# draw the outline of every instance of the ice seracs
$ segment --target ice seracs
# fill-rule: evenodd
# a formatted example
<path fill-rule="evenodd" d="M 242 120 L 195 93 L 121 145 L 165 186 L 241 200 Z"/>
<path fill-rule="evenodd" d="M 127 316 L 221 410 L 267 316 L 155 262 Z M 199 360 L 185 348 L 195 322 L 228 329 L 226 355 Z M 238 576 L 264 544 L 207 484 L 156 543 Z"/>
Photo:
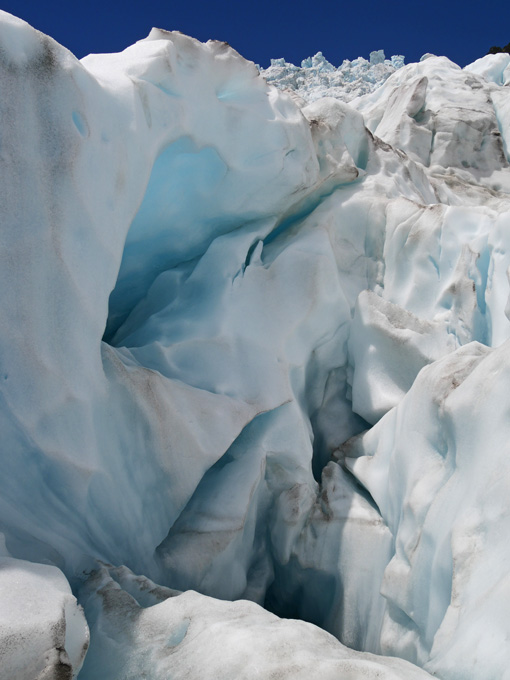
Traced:
<path fill-rule="evenodd" d="M 498 679 L 506 674 L 506 519 L 506 367 L 509 341 L 510 191 L 508 156 L 510 102 L 505 63 L 498 54 L 463 70 L 445 58 L 430 56 L 417 64 L 390 63 L 379 53 L 335 69 L 319 55 L 303 64 L 300 74 L 283 63 L 264 75 L 296 79 L 291 93 L 277 89 L 228 45 L 158 30 L 118 55 L 92 55 L 79 62 L 66 50 L 13 16 L 0 14 L 2 96 L 1 100 L 0 301 L 0 425 L 1 431 L 0 520 L 8 558 L 29 576 L 20 582 L 20 603 L 41 580 L 60 591 L 41 610 L 62 622 L 61 601 L 71 602 L 73 641 L 65 673 L 76 673 L 82 660 L 87 630 L 62 574 L 84 606 L 92 638 L 80 678 L 137 677 L 184 677 L 189 663 L 200 677 L 252 677 L 250 669 L 304 677 L 427 677 L 427 670 L 446 680 L 482 680 L 481 667 Z M 36 625 L 33 634 L 50 651 L 48 677 L 66 660 L 60 639 L 45 636 Z M 276 615 L 303 618 L 337 636 L 340 642 L 308 623 L 279 620 Z M 369 657 L 367 653 L 398 655 L 407 661 Z M 22 663 L 17 651 L 8 663 Z"/>

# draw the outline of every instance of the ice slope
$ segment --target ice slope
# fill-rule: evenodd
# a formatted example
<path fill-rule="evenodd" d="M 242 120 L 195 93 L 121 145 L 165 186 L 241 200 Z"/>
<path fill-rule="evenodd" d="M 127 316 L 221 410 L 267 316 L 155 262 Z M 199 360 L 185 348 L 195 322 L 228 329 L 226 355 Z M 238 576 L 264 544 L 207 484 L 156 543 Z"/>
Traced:
<path fill-rule="evenodd" d="M 429 57 L 418 64 L 389 66 L 374 52 L 368 94 L 348 85 L 346 97 L 338 97 L 338 82 L 323 81 L 323 98 L 308 103 L 267 83 L 254 66 L 225 44 L 158 30 L 118 55 L 92 55 L 79 62 L 68 51 L 13 16 L 1 12 L 0 261 L 1 460 L 0 525 L 10 557 L 63 571 L 85 609 L 92 640 L 81 676 L 166 677 L 170 663 L 183 675 L 191 654 L 196 675 L 251 677 L 263 657 L 261 672 L 321 677 L 345 671 L 347 677 L 427 677 L 426 672 L 398 662 L 357 655 L 314 627 L 274 617 L 298 617 L 322 627 L 357 651 L 398 655 L 448 680 L 504 677 L 508 666 L 506 610 L 506 368 L 510 254 L 510 94 L 500 54 L 462 70 L 445 58 Z M 326 62 L 305 64 L 315 82 Z M 255 604 L 223 603 L 211 598 L 252 600 Z M 231 640 L 232 656 L 215 654 Z M 299 667 L 290 665 L 300 646 Z"/>

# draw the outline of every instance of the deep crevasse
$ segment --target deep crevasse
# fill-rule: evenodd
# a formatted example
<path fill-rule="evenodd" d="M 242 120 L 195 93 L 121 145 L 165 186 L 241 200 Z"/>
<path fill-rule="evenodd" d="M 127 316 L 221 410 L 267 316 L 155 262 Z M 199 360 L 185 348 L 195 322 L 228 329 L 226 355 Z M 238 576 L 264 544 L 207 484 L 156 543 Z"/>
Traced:
<path fill-rule="evenodd" d="M 400 68 L 377 89 L 348 103 L 330 97 L 308 103 L 267 84 L 255 67 L 226 45 L 157 30 L 119 55 L 92 55 L 79 62 L 60 45 L 4 12 L 0 23 L 2 91 L 1 182 L 1 425 L 0 528 L 6 540 L 0 567 L 0 596 L 11 598 L 0 623 L 0 649 L 10 665 L 1 677 L 70 677 L 78 671 L 88 644 L 86 626 L 58 566 L 84 606 L 92 640 L 79 678 L 186 677 L 216 678 L 269 677 L 349 677 L 420 678 L 428 673 L 387 655 L 400 656 L 447 680 L 507 676 L 507 491 L 506 440 L 510 211 L 508 59 L 493 54 L 463 69 L 437 56 Z M 10 609 L 27 605 L 47 577 L 55 584 L 54 608 L 41 623 L 22 629 Z M 350 647 L 385 657 L 354 653 L 310 624 L 280 619 L 254 604 L 219 601 L 249 599 L 282 616 L 303 618 L 324 628 Z M 13 597 L 9 577 L 28 584 Z M 25 640 L 22 646 L 5 643 L 15 633 Z"/>

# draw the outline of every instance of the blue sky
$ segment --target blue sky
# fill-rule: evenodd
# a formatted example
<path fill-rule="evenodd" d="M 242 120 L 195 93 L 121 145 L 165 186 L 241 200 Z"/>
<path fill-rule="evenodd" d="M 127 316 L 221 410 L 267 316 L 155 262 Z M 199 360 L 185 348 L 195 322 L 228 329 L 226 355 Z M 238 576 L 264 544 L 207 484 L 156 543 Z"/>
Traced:
<path fill-rule="evenodd" d="M 407 63 L 418 60 L 425 51 L 445 55 L 462 66 L 484 55 L 493 44 L 503 46 L 510 42 L 510 3 L 505 0 L 489 0 L 473 3 L 457 0 L 431 0 L 427 2 L 404 2 L 392 0 L 353 2 L 317 0 L 313 2 L 288 1 L 228 2 L 224 0 L 164 0 L 127 1 L 113 0 L 92 0 L 86 3 L 58 0 L 4 0 L 1 8 L 24 19 L 40 30 L 50 35 L 80 57 L 92 52 L 109 52 L 118 51 L 146 36 L 152 26 L 172 30 L 178 30 L 203 40 L 213 38 L 227 41 L 247 58 L 267 67 L 270 58 L 284 57 L 295 64 L 320 50 L 333 64 L 338 65 L 346 58 L 368 57 L 371 50 L 383 49 L 388 57 L 394 54 L 405 54 Z"/>

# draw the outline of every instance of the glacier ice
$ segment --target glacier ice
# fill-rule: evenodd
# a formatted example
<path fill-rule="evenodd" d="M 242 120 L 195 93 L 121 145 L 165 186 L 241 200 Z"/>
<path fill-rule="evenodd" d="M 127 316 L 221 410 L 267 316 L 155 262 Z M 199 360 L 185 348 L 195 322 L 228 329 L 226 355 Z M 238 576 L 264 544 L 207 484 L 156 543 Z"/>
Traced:
<path fill-rule="evenodd" d="M 395 552 L 386 568 L 381 585 L 388 606 L 381 632 L 381 643 L 384 651 L 418 662 L 440 677 L 478 677 L 476 668 L 483 664 L 482 677 L 508 677 L 508 661 L 505 640 L 508 634 L 507 609 L 507 499 L 508 477 L 501 459 L 507 443 L 500 440 L 502 430 L 494 425 L 503 420 L 507 405 L 508 342 L 494 350 L 475 342 L 466 345 L 424 369 L 400 404 L 349 448 L 346 460 L 349 467 L 370 492 L 395 539 Z M 400 423 L 398 439 L 391 441 L 385 430 L 393 419 Z"/>
<path fill-rule="evenodd" d="M 120 54 L 90 55 L 82 60 L 5 11 L 0 15 L 1 134 L 0 138 L 1 426 L 0 530 L 6 539 L 0 569 L 2 628 L 0 677 L 70 678 L 79 671 L 90 628 L 91 642 L 79 678 L 189 677 L 291 677 L 438 677 L 447 680 L 509 677 L 507 563 L 508 479 L 506 462 L 510 325 L 510 93 L 506 55 L 489 55 L 462 70 L 446 58 L 428 55 L 415 65 L 379 52 L 335 68 L 319 53 L 296 68 L 279 59 L 262 73 L 226 44 L 157 30 Z M 17 613 L 22 604 L 40 598 L 40 615 L 25 628 Z"/>
<path fill-rule="evenodd" d="M 321 52 L 302 61 L 300 67 L 288 62 L 283 58 L 277 59 L 272 59 L 269 68 L 261 69 L 261 73 L 268 82 L 273 84 L 279 88 L 288 90 L 309 103 L 324 97 L 334 97 L 345 102 L 349 102 L 357 97 L 368 93 L 380 87 L 390 75 L 404 66 L 405 58 L 401 55 L 396 55 L 386 60 L 383 49 L 371 53 L 368 60 L 362 57 L 357 58 L 352 61 L 346 59 L 340 66 L 334 67 L 324 56 Z"/>
<path fill-rule="evenodd" d="M 496 55 L 487 55 L 466 66 L 465 70 L 482 76 L 489 81 L 501 85 L 506 85 L 510 83 L 510 55 L 506 53 L 500 53 Z"/>
<path fill-rule="evenodd" d="M 89 644 L 89 631 L 82 608 L 78 605 L 63 573 L 57 567 L 14 559 L 4 554 L 0 559 L 0 677 L 27 680 L 51 678 L 75 678 L 80 670 Z"/>
<path fill-rule="evenodd" d="M 431 678 L 429 674 L 400 659 L 350 651 L 327 633 L 305 622 L 283 620 L 248 601 L 227 602 L 211 598 L 192 591 L 178 593 L 157 587 L 145 578 L 136 577 L 125 568 L 117 569 L 104 565 L 90 576 L 83 589 L 83 599 L 93 625 L 92 641 L 97 630 L 98 643 L 92 646 L 80 677 L 86 680 L 113 680 L 121 677 L 127 680 L 139 680 L 150 669 L 150 677 L 159 680 L 174 677 L 202 678 L 206 680 L 249 680 L 254 677 L 306 680 L 312 669 L 315 677 L 334 680 L 340 677 L 351 680 L 362 677 L 368 680 L 417 680 Z"/>
<path fill-rule="evenodd" d="M 384 415 L 399 403 L 412 386 L 418 374 L 422 368 L 457 348 L 456 338 L 449 330 L 446 321 L 424 321 L 405 309 L 394 304 L 369 290 L 361 292 L 357 299 L 349 337 L 348 345 L 352 376 L 351 381 L 353 410 L 360 415 L 369 423 L 374 424 Z"/>

